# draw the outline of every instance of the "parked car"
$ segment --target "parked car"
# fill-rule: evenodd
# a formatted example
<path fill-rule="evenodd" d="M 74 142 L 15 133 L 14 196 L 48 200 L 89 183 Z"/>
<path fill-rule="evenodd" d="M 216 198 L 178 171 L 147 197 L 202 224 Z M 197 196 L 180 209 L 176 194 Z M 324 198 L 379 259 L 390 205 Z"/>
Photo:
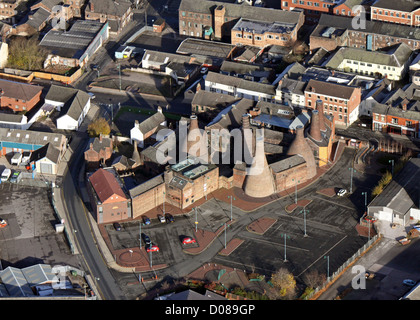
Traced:
<path fill-rule="evenodd" d="M 208 72 L 208 68 L 206 67 L 202 67 L 200 71 L 202 75 L 203 74 L 206 74 Z"/>
<path fill-rule="evenodd" d="M 31 156 L 31 152 L 29 151 L 24 151 L 22 155 L 22 159 L 21 163 L 24 165 L 27 165 L 29 162 Z"/>
<path fill-rule="evenodd" d="M 14 171 L 11 177 L 10 178 L 10 182 L 13 183 L 19 183 L 21 180 L 22 179 L 22 175 L 20 171 Z"/>
<path fill-rule="evenodd" d="M 151 224 L 150 218 L 146 217 L 148 216 L 143 216 L 143 220 L 144 224 L 149 225 Z"/>
<path fill-rule="evenodd" d="M 1 181 L 3 182 L 7 181 L 10 177 L 12 173 L 11 169 L 7 168 L 5 169 L 4 169 L 1 175 Z"/>
<path fill-rule="evenodd" d="M 2 219 L 0 222 L 0 228 L 3 228 L 7 226 L 8 225 L 6 220 Z"/>
<path fill-rule="evenodd" d="M 13 165 L 17 165 L 18 167 L 22 161 L 22 153 L 18 152 L 15 152 L 11 159 L 11 164 Z"/>
<path fill-rule="evenodd" d="M 147 234 L 142 233 L 142 238 L 146 245 L 146 246 L 150 246 L 151 245 L 151 241 L 149 237 L 150 236 L 145 235 Z"/>
<path fill-rule="evenodd" d="M 159 252 L 159 247 L 156 245 L 152 245 L 148 246 L 146 250 L 148 251 L 146 252 Z"/>
<path fill-rule="evenodd" d="M 167 213 L 166 212 L 165 217 L 167 223 L 172 223 L 174 222 L 174 218 L 171 214 Z"/>
<path fill-rule="evenodd" d="M 182 239 L 182 243 L 183 245 L 196 243 L 196 240 L 194 238 L 187 236 L 189 237 L 185 237 Z"/>
<path fill-rule="evenodd" d="M 158 215 L 158 218 L 161 223 L 165 223 L 166 221 L 164 216 L 162 215 Z"/>
<path fill-rule="evenodd" d="M 121 226 L 118 222 L 114 222 L 116 223 L 113 223 L 113 225 L 116 231 L 121 231 Z"/>
<path fill-rule="evenodd" d="M 347 192 L 347 190 L 345 189 L 340 189 L 337 193 L 338 196 L 344 196 Z"/>

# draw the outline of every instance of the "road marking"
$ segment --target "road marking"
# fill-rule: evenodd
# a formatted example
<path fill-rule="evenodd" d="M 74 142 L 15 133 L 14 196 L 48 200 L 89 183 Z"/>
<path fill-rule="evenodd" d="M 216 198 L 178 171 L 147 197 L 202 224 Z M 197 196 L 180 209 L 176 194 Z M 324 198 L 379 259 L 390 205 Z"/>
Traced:
<path fill-rule="evenodd" d="M 322 258 L 335 247 L 340 243 L 346 238 L 347 238 L 347 235 L 346 235 L 333 246 L 323 254 L 316 260 L 305 269 L 298 275 L 296 276 L 298 277 L 303 274 L 307 270 Z"/>
<path fill-rule="evenodd" d="M 247 236 L 245 235 L 241 235 L 241 237 L 246 238 L 252 240 L 254 240 L 258 242 L 262 242 L 275 245 L 284 246 L 284 243 L 279 243 L 256 238 Z M 287 245 L 287 249 L 290 249 L 288 248 L 304 251 L 308 252 L 311 250 L 296 247 L 285 244 Z"/>
<path fill-rule="evenodd" d="M 235 264 L 241 265 L 242 266 L 247 267 L 251 269 L 258 269 L 266 271 L 270 271 L 268 272 L 273 273 L 277 271 L 275 270 L 267 269 L 255 266 L 256 265 L 249 265 L 242 263 L 225 259 L 222 258 L 218 256 L 216 256 L 215 259 L 230 263 Z"/>
<path fill-rule="evenodd" d="M 351 210 L 355 210 L 356 209 L 342 204 L 340 204 L 326 199 L 316 196 L 314 196 L 315 198 L 331 203 L 335 205 L 343 207 Z"/>

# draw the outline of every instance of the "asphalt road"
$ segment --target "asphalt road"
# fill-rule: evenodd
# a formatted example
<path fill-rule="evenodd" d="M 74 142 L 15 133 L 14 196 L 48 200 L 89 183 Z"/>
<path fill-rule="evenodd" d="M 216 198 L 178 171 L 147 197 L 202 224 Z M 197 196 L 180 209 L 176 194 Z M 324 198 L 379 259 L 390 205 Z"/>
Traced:
<path fill-rule="evenodd" d="M 102 299 L 109 300 L 125 300 L 126 298 L 115 281 L 95 243 L 92 233 L 90 229 L 87 215 L 89 213 L 84 206 L 76 188 L 81 166 L 81 161 L 83 161 L 83 151 L 88 140 L 83 140 L 79 145 L 78 149 L 74 153 L 74 157 L 70 164 L 70 170 L 67 171 L 63 180 L 62 190 L 71 225 L 80 251 L 83 257 L 90 274 L 93 278 L 100 292 Z"/>

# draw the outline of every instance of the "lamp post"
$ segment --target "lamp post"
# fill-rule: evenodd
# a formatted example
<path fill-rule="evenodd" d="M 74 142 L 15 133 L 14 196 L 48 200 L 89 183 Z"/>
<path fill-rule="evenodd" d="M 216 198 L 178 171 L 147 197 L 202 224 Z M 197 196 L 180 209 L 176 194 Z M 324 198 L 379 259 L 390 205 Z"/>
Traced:
<path fill-rule="evenodd" d="M 284 239 L 284 262 L 287 262 L 286 247 L 286 240 L 287 238 L 290 239 L 290 236 L 287 236 L 287 234 L 281 234 L 281 237 L 285 238 Z"/>
<path fill-rule="evenodd" d="M 302 213 L 303 211 L 304 217 L 304 237 L 307 237 L 308 236 L 306 232 L 306 212 L 310 213 L 309 212 L 309 210 L 306 210 L 305 206 L 304 209 L 299 212 Z"/>
<path fill-rule="evenodd" d="M 139 221 L 139 244 L 140 242 L 139 248 L 141 249 L 142 248 L 141 239 L 142 241 L 141 236 L 141 221 Z"/>
<path fill-rule="evenodd" d="M 291 180 L 295 182 L 295 204 L 297 204 L 297 184 L 301 182 L 300 181 L 296 179 L 293 179 Z"/>
<path fill-rule="evenodd" d="M 351 174 L 350 185 L 350 195 L 352 192 L 352 185 L 353 177 L 353 173 L 357 171 L 353 168 L 349 168 Z"/>
<path fill-rule="evenodd" d="M 391 168 L 391 173 L 393 177 L 394 173 L 394 160 L 393 159 L 388 161 L 390 162 L 388 163 L 391 163 L 392 167 Z"/>
<path fill-rule="evenodd" d="M 233 203 L 232 205 L 233 200 L 235 200 L 237 199 L 232 196 L 228 196 L 228 199 L 230 199 L 230 213 L 231 211 L 230 219 L 232 222 L 233 208 Z"/>
<path fill-rule="evenodd" d="M 165 217 L 165 203 L 166 197 L 165 196 L 165 192 L 163 192 L 163 214 Z"/>
<path fill-rule="evenodd" d="M 365 206 L 365 213 L 367 213 L 367 192 L 362 192 L 361 194 L 365 196 L 365 204 L 364 202 Z"/>
<path fill-rule="evenodd" d="M 121 91 L 121 64 L 119 63 L 117 67 L 117 68 L 119 71 L 119 91 Z"/>
<path fill-rule="evenodd" d="M 195 230 L 197 233 L 198 223 L 197 208 L 197 207 L 194 208 L 195 212 Z"/>
<path fill-rule="evenodd" d="M 329 256 L 324 256 L 324 259 L 327 259 L 327 282 L 329 278 Z"/>

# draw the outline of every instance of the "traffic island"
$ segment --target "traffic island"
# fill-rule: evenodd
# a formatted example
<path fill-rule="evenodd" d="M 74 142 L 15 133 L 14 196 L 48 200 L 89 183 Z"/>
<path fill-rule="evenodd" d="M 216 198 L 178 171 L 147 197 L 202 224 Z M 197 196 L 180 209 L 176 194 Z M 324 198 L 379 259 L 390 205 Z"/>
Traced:
<path fill-rule="evenodd" d="M 266 217 L 263 217 L 253 222 L 246 227 L 247 231 L 260 235 L 263 235 L 270 227 L 274 225 L 275 222 L 277 222 L 277 219 L 270 218 Z"/>
<path fill-rule="evenodd" d="M 195 232 L 194 230 L 194 236 L 199 246 L 191 248 L 187 248 L 183 250 L 186 253 L 194 255 L 202 253 L 205 250 L 210 246 L 213 242 L 224 230 L 225 226 L 223 225 L 215 232 L 210 231 L 202 229 L 199 229 Z M 231 220 L 233 221 L 229 221 L 225 224 L 228 226 L 231 224 L 235 222 L 235 220 Z"/>
<path fill-rule="evenodd" d="M 296 202 L 298 203 L 289 204 L 291 205 L 286 206 L 285 210 L 287 213 L 291 213 L 298 207 L 302 207 L 304 208 L 312 202 L 312 200 L 303 199 L 298 201 Z"/>
<path fill-rule="evenodd" d="M 237 238 L 233 239 L 226 245 L 226 248 L 223 248 L 219 253 L 219 255 L 226 256 L 228 256 L 241 245 L 244 241 L 244 240 Z"/>
<path fill-rule="evenodd" d="M 336 195 L 336 193 L 335 188 L 328 188 L 324 189 L 316 191 L 316 192 L 320 194 L 328 197 L 332 197 Z"/>

